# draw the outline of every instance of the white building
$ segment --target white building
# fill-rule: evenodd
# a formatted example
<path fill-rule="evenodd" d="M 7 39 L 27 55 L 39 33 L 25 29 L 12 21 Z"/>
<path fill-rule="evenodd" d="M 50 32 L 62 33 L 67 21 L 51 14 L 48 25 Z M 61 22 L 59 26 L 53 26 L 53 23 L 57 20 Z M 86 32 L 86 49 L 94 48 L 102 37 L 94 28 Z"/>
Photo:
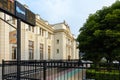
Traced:
<path fill-rule="evenodd" d="M 55 46 L 54 51 L 54 57 L 53 55 L 54 59 L 78 59 L 79 58 L 78 53 L 77 45 L 75 44 L 77 44 L 74 37 L 71 32 L 69 27 L 68 24 L 67 25 L 65 21 L 62 23 L 60 23 L 53 25 L 54 31 L 54 48 Z"/>
<path fill-rule="evenodd" d="M 39 15 L 36 15 L 36 26 L 34 27 L 27 24 L 23 22 L 21 22 L 21 36 L 21 47 L 22 45 L 21 54 L 21 59 L 24 60 L 39 60 L 60 59 L 78 59 L 79 57 L 78 51 L 75 38 L 73 36 L 68 25 L 65 22 L 53 25 L 50 25 L 48 22 L 41 19 Z M 17 20 L 14 18 L 8 15 L 1 12 L 0 13 L 0 48 L 0 61 L 1 63 L 2 59 L 9 60 L 16 60 L 17 50 L 17 46 L 16 41 L 17 43 L 16 36 Z M 9 22 L 11 24 L 6 23 L 5 21 Z"/>

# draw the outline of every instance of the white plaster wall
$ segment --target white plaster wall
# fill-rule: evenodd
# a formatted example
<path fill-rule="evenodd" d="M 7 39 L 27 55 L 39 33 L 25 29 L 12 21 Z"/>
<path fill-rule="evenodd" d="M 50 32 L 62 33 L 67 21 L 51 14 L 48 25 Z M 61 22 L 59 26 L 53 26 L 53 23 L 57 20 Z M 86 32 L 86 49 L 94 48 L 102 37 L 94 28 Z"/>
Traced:
<path fill-rule="evenodd" d="M 0 62 L 3 60 L 1 59 L 9 60 L 10 59 L 9 46 L 9 28 L 10 26 L 2 21 L 1 19 L 0 21 L 0 56 L 1 54 L 0 58 Z"/>
<path fill-rule="evenodd" d="M 63 53 L 64 55 L 63 46 L 64 41 L 63 38 L 63 34 L 62 33 L 64 32 L 59 32 L 60 33 L 56 33 L 54 36 L 54 59 L 63 59 Z M 59 44 L 57 44 L 57 40 L 59 40 Z M 57 53 L 57 49 L 59 49 L 59 53 Z"/>

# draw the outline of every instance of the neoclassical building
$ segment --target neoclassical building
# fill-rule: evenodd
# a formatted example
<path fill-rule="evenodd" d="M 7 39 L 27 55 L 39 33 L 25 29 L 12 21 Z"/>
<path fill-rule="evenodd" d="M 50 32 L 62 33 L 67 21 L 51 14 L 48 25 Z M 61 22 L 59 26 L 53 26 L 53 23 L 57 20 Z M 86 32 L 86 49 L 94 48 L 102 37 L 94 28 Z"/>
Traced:
<path fill-rule="evenodd" d="M 23 22 L 21 22 L 21 47 L 22 45 L 21 52 L 21 59 L 24 60 L 43 60 L 60 59 L 78 59 L 79 57 L 79 51 L 77 48 L 77 43 L 73 35 L 72 34 L 68 25 L 65 21 L 62 23 L 60 23 L 52 25 L 50 24 L 46 21 L 40 18 L 40 17 L 37 13 L 36 16 L 36 26 L 31 26 Z M 17 30 L 16 32 L 17 24 L 17 20 L 14 18 L 2 12 L 0 12 L 0 61 L 1 63 L 2 59 L 7 60 L 16 60 L 17 50 Z"/>
<path fill-rule="evenodd" d="M 53 55 L 54 59 L 78 59 L 79 56 L 78 55 L 79 53 L 77 52 L 79 52 L 77 48 L 77 44 L 75 39 L 72 33 L 71 32 L 69 27 L 67 23 L 65 21 L 62 23 L 60 23 L 52 25 L 54 29 L 54 57 Z"/>

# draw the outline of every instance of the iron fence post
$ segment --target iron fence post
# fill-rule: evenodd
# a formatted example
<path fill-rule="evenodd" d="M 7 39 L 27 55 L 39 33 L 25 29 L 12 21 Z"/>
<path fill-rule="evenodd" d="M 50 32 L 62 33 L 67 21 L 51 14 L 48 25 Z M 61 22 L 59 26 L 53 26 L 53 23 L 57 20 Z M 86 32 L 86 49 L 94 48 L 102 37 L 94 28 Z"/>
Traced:
<path fill-rule="evenodd" d="M 83 66 L 84 64 L 82 62 L 82 80 L 83 80 Z"/>
<path fill-rule="evenodd" d="M 120 80 L 120 60 L 119 62 L 119 80 Z"/>
<path fill-rule="evenodd" d="M 37 61 L 36 59 L 35 61 L 35 73 L 36 75 L 36 70 L 37 68 L 36 69 L 37 65 L 36 67 Z"/>
<path fill-rule="evenodd" d="M 44 73 L 43 77 L 44 79 L 42 80 L 46 80 L 46 68 L 47 64 L 46 63 L 46 59 L 44 62 L 43 71 L 43 75 Z"/>
<path fill-rule="evenodd" d="M 4 80 L 4 60 L 2 60 L 2 80 Z"/>

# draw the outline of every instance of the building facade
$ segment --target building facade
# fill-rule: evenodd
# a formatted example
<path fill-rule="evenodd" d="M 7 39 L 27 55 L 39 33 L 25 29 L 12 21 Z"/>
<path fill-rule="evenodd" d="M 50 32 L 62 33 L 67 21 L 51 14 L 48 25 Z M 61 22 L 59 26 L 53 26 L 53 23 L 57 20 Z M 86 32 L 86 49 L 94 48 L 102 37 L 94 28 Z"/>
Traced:
<path fill-rule="evenodd" d="M 77 45 L 76 41 L 72 33 L 71 32 L 69 27 L 67 23 L 65 21 L 62 23 L 55 24 L 53 25 L 54 31 L 54 47 L 55 45 L 54 52 L 54 57 L 53 55 L 54 59 L 78 59 L 79 55 L 78 57 L 78 52 Z"/>
<path fill-rule="evenodd" d="M 41 19 L 39 15 L 36 15 L 36 26 L 31 26 L 23 22 L 21 22 L 21 58 L 23 60 L 43 60 L 60 59 L 78 59 L 79 57 L 76 41 L 71 32 L 69 27 L 65 22 L 52 25 L 51 25 L 46 21 L 42 19 Z M 0 61 L 1 63 L 2 59 L 9 60 L 16 60 L 17 56 L 17 30 L 16 32 L 17 26 L 17 19 L 14 18 L 2 12 L 0 12 Z"/>

